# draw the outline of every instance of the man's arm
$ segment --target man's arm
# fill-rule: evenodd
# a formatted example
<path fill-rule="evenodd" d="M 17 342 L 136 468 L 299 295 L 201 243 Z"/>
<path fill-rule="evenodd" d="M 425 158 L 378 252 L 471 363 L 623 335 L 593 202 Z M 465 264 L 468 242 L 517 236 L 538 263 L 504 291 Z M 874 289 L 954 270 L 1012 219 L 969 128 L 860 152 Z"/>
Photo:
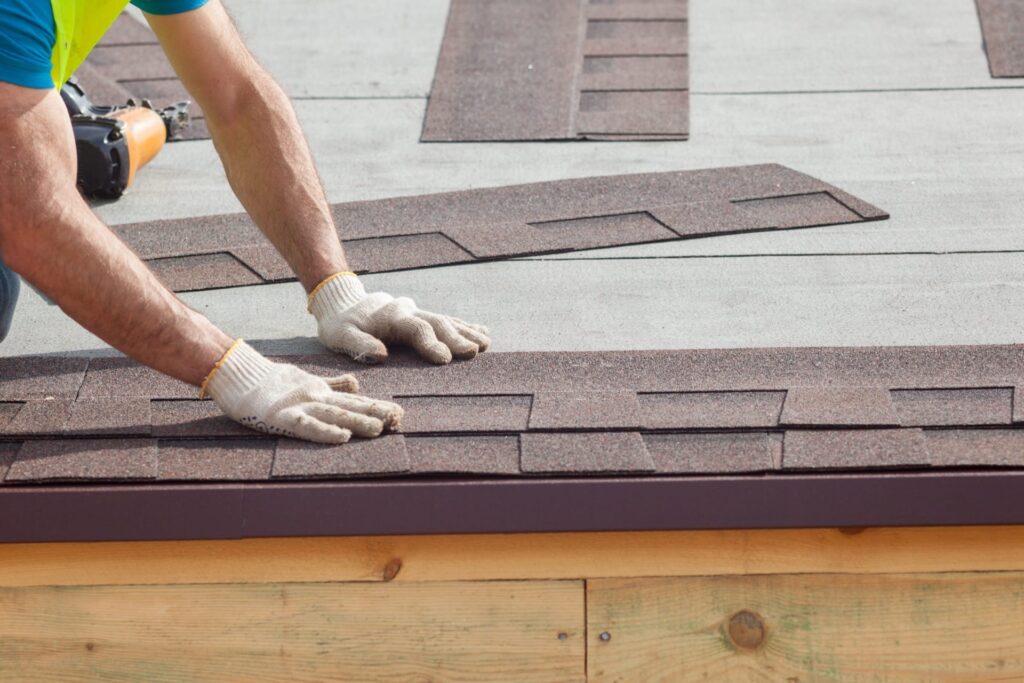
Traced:
<path fill-rule="evenodd" d="M 223 163 L 231 187 L 251 217 L 289 263 L 308 292 L 332 274 L 349 270 L 312 157 L 289 99 L 275 81 L 252 57 L 219 0 L 212 0 L 199 9 L 175 15 L 147 15 L 148 20 L 181 81 L 201 107 L 213 141 Z"/>
<path fill-rule="evenodd" d="M 29 89 L 0 81 L 0 251 L 6 264 L 56 302 L 66 313 L 109 344 L 144 363 L 178 379 L 198 385 L 233 341 L 199 313 L 187 307 L 162 285 L 133 252 L 120 242 L 89 208 L 76 189 L 76 152 L 68 114 L 56 90 Z"/>
<path fill-rule="evenodd" d="M 408 344 L 433 363 L 447 363 L 453 358 L 472 358 L 490 345 L 487 328 L 419 309 L 412 300 L 379 292 L 368 294 L 347 265 L 328 204 L 307 145 L 288 97 L 249 52 L 219 0 L 211 0 L 201 8 L 177 15 L 148 15 L 148 20 L 181 80 L 200 105 L 233 190 L 258 225 L 291 266 L 309 294 L 309 310 L 317 319 L 320 340 L 327 346 L 363 362 L 377 362 L 388 356 L 384 341 Z"/>
<path fill-rule="evenodd" d="M 398 425 L 403 411 L 395 404 L 352 395 L 358 384 L 351 375 L 325 380 L 288 365 L 271 362 L 239 340 L 234 341 L 205 318 L 187 307 L 162 285 L 143 263 L 95 216 L 76 189 L 76 156 L 71 124 L 64 105 L 54 89 L 29 89 L 0 81 L 0 223 L 0 251 L 6 264 L 51 298 L 72 318 L 122 352 L 160 371 L 203 388 L 231 418 L 259 431 L 329 443 L 345 442 L 354 434 L 370 438 Z"/>

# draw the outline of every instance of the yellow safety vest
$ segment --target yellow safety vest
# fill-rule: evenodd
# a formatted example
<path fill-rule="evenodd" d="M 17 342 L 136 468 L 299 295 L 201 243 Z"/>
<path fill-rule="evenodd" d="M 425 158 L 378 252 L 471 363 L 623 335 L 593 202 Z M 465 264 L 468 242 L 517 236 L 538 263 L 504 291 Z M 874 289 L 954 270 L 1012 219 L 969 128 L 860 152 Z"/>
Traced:
<path fill-rule="evenodd" d="M 128 4 L 129 0 L 51 0 L 56 30 L 56 38 L 52 58 L 52 77 L 57 89 L 61 87 L 82 63 L 90 52 Z"/>

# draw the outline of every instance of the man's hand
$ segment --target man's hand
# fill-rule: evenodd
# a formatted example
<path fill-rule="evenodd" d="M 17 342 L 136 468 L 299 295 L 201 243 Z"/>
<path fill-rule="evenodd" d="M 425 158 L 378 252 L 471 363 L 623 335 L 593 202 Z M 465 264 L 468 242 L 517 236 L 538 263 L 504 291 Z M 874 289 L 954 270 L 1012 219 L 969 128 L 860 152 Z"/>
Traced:
<path fill-rule="evenodd" d="M 322 443 L 346 443 L 353 434 L 362 437 L 375 437 L 398 426 L 404 411 L 396 404 L 347 393 L 357 390 L 356 378 L 349 374 L 334 378 L 323 379 L 290 365 L 270 361 L 239 339 L 205 380 L 201 392 L 209 394 L 225 414 L 246 426 L 265 433 L 299 438 Z"/>
<path fill-rule="evenodd" d="M 447 364 L 454 358 L 469 359 L 486 350 L 490 343 L 487 328 L 451 317 L 421 310 L 411 299 L 394 297 L 382 292 L 367 294 L 358 278 L 353 273 L 337 273 L 318 285 L 309 295 L 309 311 L 317 318 L 320 341 L 329 348 L 348 355 L 360 362 L 375 363 L 387 357 L 385 342 L 397 342 L 411 346 L 424 358 L 436 364 Z"/>

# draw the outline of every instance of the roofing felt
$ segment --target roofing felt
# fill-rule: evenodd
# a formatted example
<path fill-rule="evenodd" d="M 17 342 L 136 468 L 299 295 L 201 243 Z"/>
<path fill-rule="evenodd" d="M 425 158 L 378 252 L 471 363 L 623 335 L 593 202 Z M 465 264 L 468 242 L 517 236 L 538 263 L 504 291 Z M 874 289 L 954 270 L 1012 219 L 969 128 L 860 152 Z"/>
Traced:
<path fill-rule="evenodd" d="M 508 141 L 586 139 L 685 139 L 689 136 L 687 0 L 453 0 L 426 112 L 422 141 Z"/>
<path fill-rule="evenodd" d="M 977 0 L 977 4 L 990 71 L 992 77 L 1024 77 L 1024 4 L 1018 0 Z"/>
<path fill-rule="evenodd" d="M 130 98 L 150 100 L 156 108 L 162 108 L 183 100 L 193 100 L 179 80 L 153 33 L 128 14 L 122 14 L 104 36 L 75 74 L 93 103 L 102 106 L 123 104 Z M 194 102 L 189 110 L 192 116 L 192 124 L 182 132 L 183 139 L 206 139 L 209 135 L 201 109 Z"/>
<path fill-rule="evenodd" d="M 780 165 L 769 164 L 701 170 L 587 178 L 338 204 L 331 207 L 352 268 L 360 274 L 537 254 L 751 231 L 783 229 L 884 219 L 887 213 L 831 185 Z M 114 230 L 175 292 L 294 280 L 289 266 L 244 213 L 119 225 Z"/>
<path fill-rule="evenodd" d="M 411 355 L 398 353 L 386 364 L 357 371 L 365 394 L 400 401 L 407 410 L 402 432 L 331 447 L 253 433 L 224 418 L 210 401 L 197 400 L 194 388 L 123 359 L 0 358 L 0 539 L 222 537 L 242 533 L 222 519 L 248 499 L 244 533 L 369 533 L 789 525 L 1009 521 L 1008 490 L 1017 502 L 1024 468 L 1024 346 L 953 347 L 799 348 L 559 353 L 489 353 L 444 367 L 427 366 Z M 150 530 L 116 512 L 126 505 L 166 511 L 184 509 L 199 527 L 187 530 L 162 518 Z M 292 356 L 288 360 L 322 376 L 352 369 L 352 363 L 336 355 Z M 43 500 L 71 504 L 85 516 L 55 526 L 27 511 L 50 509 Z M 347 509 L 350 515 L 325 515 L 313 508 L 313 500 Z M 284 519 L 263 513 L 262 505 L 291 511 Z M 733 501 L 723 509 L 707 510 L 711 498 Z M 912 494 L 915 506 L 885 498 Z M 981 498 L 949 504 L 959 494 Z M 979 468 L 1005 473 L 986 477 Z"/>

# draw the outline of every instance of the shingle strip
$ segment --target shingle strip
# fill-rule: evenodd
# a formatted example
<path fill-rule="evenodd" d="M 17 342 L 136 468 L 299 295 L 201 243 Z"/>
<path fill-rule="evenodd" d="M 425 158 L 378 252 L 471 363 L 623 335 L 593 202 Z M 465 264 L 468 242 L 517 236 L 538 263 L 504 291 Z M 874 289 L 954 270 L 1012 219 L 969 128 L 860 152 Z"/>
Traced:
<path fill-rule="evenodd" d="M 1024 4 L 1018 0 L 976 0 L 991 75 L 996 78 L 1015 77 L 1024 77 Z"/>
<path fill-rule="evenodd" d="M 677 19 L 667 20 L 591 19 L 587 23 L 586 34 L 583 50 L 585 56 L 684 55 L 688 54 L 687 21 Z"/>
<path fill-rule="evenodd" d="M 333 212 L 352 265 L 358 272 L 379 272 L 558 251 L 569 251 L 756 230 L 793 228 L 884 218 L 886 213 L 821 181 L 781 166 L 771 164 L 692 171 L 585 178 L 334 205 Z M 293 280 L 288 266 L 244 213 L 116 226 L 115 232 L 177 292 Z"/>
<path fill-rule="evenodd" d="M 654 472 L 655 465 L 639 433 L 635 432 L 573 433 L 529 433 L 521 436 L 521 459 L 520 466 L 523 473 L 575 474 L 630 473 Z"/>
<path fill-rule="evenodd" d="M 711 429 L 773 427 L 779 424 L 779 418 L 786 395 L 785 391 L 747 391 L 660 392 L 643 393 L 638 396 L 642 417 L 642 427 L 652 429 L 706 428 Z"/>
<path fill-rule="evenodd" d="M 519 436 L 502 436 L 462 435 L 456 436 L 431 436 L 406 438 L 405 443 L 410 465 L 410 472 L 420 474 L 520 475 L 520 459 Z"/>
<path fill-rule="evenodd" d="M 227 480 L 240 481 L 269 479 L 274 458 L 275 444 L 273 439 L 251 440 L 236 440 L 190 440 L 160 441 L 158 451 L 158 469 L 157 478 L 161 480 L 205 480 L 210 481 Z"/>
<path fill-rule="evenodd" d="M 986 466 L 1021 467 L 1024 462 L 1024 430 L 1018 429 L 935 429 L 925 431 L 926 445 L 930 461 L 933 466 Z"/>
<path fill-rule="evenodd" d="M 396 396 L 392 399 L 402 404 L 405 412 L 401 429 L 406 433 L 441 432 L 516 432 L 525 430 L 530 416 L 531 395 L 436 395 L 432 396 Z"/>
<path fill-rule="evenodd" d="M 5 436 L 57 435 L 61 433 L 70 417 L 73 402 L 65 399 L 53 399 L 51 400 L 31 400 L 24 403 L 18 412 L 0 431 Z"/>
<path fill-rule="evenodd" d="M 123 357 L 93 358 L 90 363 L 79 393 L 79 398 L 143 398 L 148 400 L 155 399 L 196 399 L 197 389 L 189 384 L 175 379 Z"/>
<path fill-rule="evenodd" d="M 82 383 L 89 361 L 83 358 L 36 356 L 0 357 L 0 401 L 22 401 L 34 399 L 61 398 L 75 398 Z"/>
<path fill-rule="evenodd" d="M 422 141 L 498 141 L 590 139 L 686 139 L 688 132 L 688 44 L 685 0 L 660 0 L 656 2 L 589 2 L 578 0 L 453 0 L 424 122 Z"/>
<path fill-rule="evenodd" d="M 665 19 L 687 19 L 688 4 L 686 0 L 589 0 L 586 9 L 587 17 L 593 19 L 632 19 L 636 20 Z"/>
<path fill-rule="evenodd" d="M 152 419 L 149 400 L 145 398 L 117 398 L 79 399 L 72 404 L 69 417 L 63 428 L 64 434 L 88 435 L 92 434 L 115 435 L 134 435 L 149 436 L 152 431 Z"/>
<path fill-rule="evenodd" d="M 645 434 L 643 439 L 659 474 L 676 474 L 756 472 L 772 471 L 778 468 L 774 451 L 779 445 L 767 432 L 730 432 L 713 433 L 681 433 Z"/>
<path fill-rule="evenodd" d="M 626 56 L 624 57 L 585 57 L 579 83 L 580 91 L 669 90 L 686 90 L 688 86 L 688 58 L 684 56 Z"/>
<path fill-rule="evenodd" d="M 453 0 L 427 107 L 422 141 L 548 140 L 574 138 L 572 123 L 575 94 L 572 87 L 577 70 L 579 33 L 582 29 L 578 1 L 552 0 Z"/>
<path fill-rule="evenodd" d="M 478 475 L 739 472 L 804 469 L 817 470 L 1024 465 L 1023 429 L 1011 427 L 1010 387 L 1020 386 L 1024 371 L 1024 346 L 756 349 L 566 353 L 486 353 L 469 362 L 434 368 L 406 353 L 395 353 L 386 364 L 357 371 L 365 393 L 394 398 L 406 408 L 407 439 L 401 435 L 323 447 L 255 434 L 224 418 L 212 402 L 195 400 L 195 389 L 119 358 L 93 359 L 76 400 L 27 398 L 1 402 L 7 422 L 0 440 L 25 444 L 26 455 L 45 455 L 15 467 L 12 481 L 154 478 L 236 480 L 243 476 L 320 479 L 428 474 Z M 153 439 L 123 439 L 150 434 L 161 439 L 160 471 L 149 470 L 144 449 L 129 454 L 122 469 L 109 451 L 117 443 L 151 444 Z M 333 354 L 284 358 L 324 377 L 353 369 L 350 362 Z M 40 367 L 32 382 L 18 385 L 26 394 L 37 395 L 64 381 L 63 366 L 57 361 L 52 379 Z M 914 422 L 940 429 L 895 428 Z M 263 467 L 273 447 L 275 464 Z"/>
<path fill-rule="evenodd" d="M 831 470 L 866 469 L 880 469 L 898 467 L 927 467 L 931 464 L 922 429 L 891 429 L 786 431 L 783 443 L 783 469 L 827 469 Z"/>
<path fill-rule="evenodd" d="M 1013 423 L 1013 388 L 900 389 L 891 392 L 895 409 L 903 426 L 999 425 Z"/>
<path fill-rule="evenodd" d="M 79 481 L 101 480 L 106 481 L 121 481 L 153 479 L 157 476 L 157 445 L 154 439 L 67 439 L 63 440 L 40 440 L 26 441 L 21 447 L 5 478 L 4 482 Z"/>
<path fill-rule="evenodd" d="M 803 425 L 808 426 L 900 426 L 901 422 L 894 408 L 888 387 L 859 387 L 823 386 L 819 387 L 796 387 L 788 390 L 780 421 L 783 426 Z"/>
<path fill-rule="evenodd" d="M 411 468 L 405 448 L 403 435 L 388 435 L 374 439 L 354 439 L 346 444 L 336 445 L 315 444 L 289 439 L 278 440 L 271 475 L 275 478 L 331 478 L 351 476 L 376 476 L 406 472 Z"/>
<path fill-rule="evenodd" d="M 209 437 L 232 436 L 251 436 L 254 432 L 225 416 L 212 400 L 194 400 L 153 400 L 149 402 L 152 419 L 152 434 L 158 437 Z"/>
<path fill-rule="evenodd" d="M 546 430 L 559 429 L 634 429 L 639 429 L 643 421 L 642 409 L 635 393 L 626 389 L 598 392 L 540 392 L 535 395 L 529 421 L 530 429 Z"/>

